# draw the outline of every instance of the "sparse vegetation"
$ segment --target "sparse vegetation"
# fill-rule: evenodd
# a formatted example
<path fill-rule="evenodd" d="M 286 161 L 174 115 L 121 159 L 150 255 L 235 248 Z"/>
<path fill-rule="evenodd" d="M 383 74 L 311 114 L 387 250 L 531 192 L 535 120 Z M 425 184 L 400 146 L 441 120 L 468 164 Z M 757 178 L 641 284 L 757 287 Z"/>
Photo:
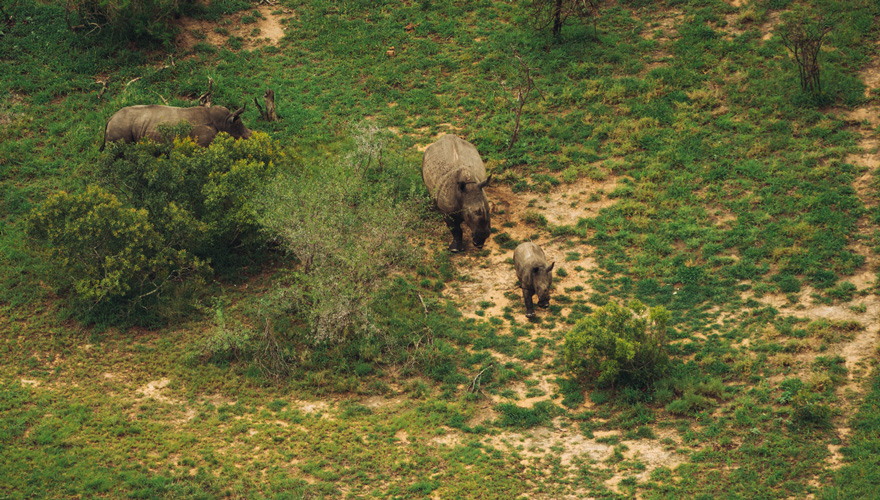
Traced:
<path fill-rule="evenodd" d="M 192 45 L 176 45 L 170 31 L 68 30 L 63 2 L 0 1 L 0 172 L 0 325 L 2 352 L 0 395 L 0 480 L 12 498 L 361 498 L 497 498 L 582 496 L 600 498 L 871 498 L 875 490 L 875 385 L 866 379 L 876 360 L 876 286 L 870 284 L 878 248 L 877 178 L 866 161 L 877 130 L 869 90 L 880 6 L 862 1 L 649 2 L 633 0 L 602 4 L 601 17 L 565 24 L 558 35 L 532 29 L 527 2 L 289 2 L 268 6 L 235 0 L 180 3 L 174 24 Z M 272 144 L 272 169 L 256 169 L 264 158 L 257 150 L 228 165 L 208 151 L 143 145 L 109 156 L 98 154 L 102 126 L 116 109 L 134 104 L 196 105 L 209 77 L 217 83 L 213 104 L 236 108 L 273 88 L 281 121 L 262 121 L 248 108 L 245 122 Z M 452 256 L 443 250 L 448 232 L 427 204 L 418 169 L 422 148 L 444 132 L 458 134 L 476 144 L 490 171 L 493 236 L 482 251 Z M 661 369 L 637 377 L 622 368 L 607 387 L 598 386 L 602 362 L 572 378 L 564 338 L 594 315 L 635 299 L 647 305 L 628 324 L 661 305 L 668 313 Z M 560 267 L 550 307 L 525 322 L 509 261 L 512 247 L 536 239 Z M 800 7 L 833 20 L 821 43 L 821 94 L 793 85 L 795 69 L 780 33 L 791 12 Z M 93 265 L 84 288 L 103 294 L 111 307 L 92 306 L 97 295 L 73 304 L 76 274 L 43 257 L 64 246 L 37 244 L 25 221 L 55 209 L 41 224 L 72 235 L 69 254 L 119 266 L 120 281 L 142 283 L 125 292 Z M 521 55 L 541 96 L 524 104 L 516 143 L 509 147 L 517 111 L 508 99 L 515 53 Z M 177 261 L 165 258 L 185 239 L 204 272 L 173 274 Z M 321 245 L 307 269 L 309 237 L 285 238 L 300 228 L 316 231 Z M 96 225 L 67 224 L 88 208 L 105 214 Z M 311 222 L 303 210 L 326 202 L 339 208 Z M 80 227 L 123 234 L 115 239 L 93 238 Z M 166 218 L 172 195 L 180 213 Z"/>

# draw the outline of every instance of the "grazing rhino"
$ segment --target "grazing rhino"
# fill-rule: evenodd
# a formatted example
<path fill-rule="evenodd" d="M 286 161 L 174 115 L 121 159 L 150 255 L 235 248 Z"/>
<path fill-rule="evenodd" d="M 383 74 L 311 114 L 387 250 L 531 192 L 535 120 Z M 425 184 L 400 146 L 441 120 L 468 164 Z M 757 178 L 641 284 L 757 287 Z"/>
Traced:
<path fill-rule="evenodd" d="M 444 215 L 445 222 L 452 232 L 453 240 L 449 247 L 452 252 L 464 251 L 462 224 L 463 221 L 471 230 L 473 243 L 476 248 L 481 248 L 490 233 L 490 218 L 488 201 L 483 191 L 491 179 L 491 175 L 487 177 L 485 167 L 474 145 L 456 136 L 447 134 L 431 145 L 425 151 L 422 164 L 422 177 L 436 208 Z"/>
<path fill-rule="evenodd" d="M 245 127 L 240 117 L 245 110 L 244 106 L 233 113 L 221 106 L 182 108 L 158 105 L 137 105 L 122 108 L 111 116 L 105 127 L 104 141 L 100 149 L 102 152 L 108 142 L 121 141 L 126 143 L 137 142 L 145 137 L 160 142 L 162 138 L 157 127 L 161 125 L 173 125 L 183 121 L 194 128 L 189 135 L 201 146 L 207 147 L 219 132 L 225 132 L 237 139 L 242 138 L 247 139 L 251 137 L 251 131 Z"/>
<path fill-rule="evenodd" d="M 537 293 L 539 307 L 545 308 L 549 307 L 550 289 L 552 282 L 552 272 L 555 262 L 548 266 L 543 250 L 537 244 L 530 242 L 524 242 L 517 246 L 514 252 L 514 264 L 516 275 L 521 284 L 526 310 L 526 316 L 531 317 L 535 316 L 534 306 L 531 297 Z"/>

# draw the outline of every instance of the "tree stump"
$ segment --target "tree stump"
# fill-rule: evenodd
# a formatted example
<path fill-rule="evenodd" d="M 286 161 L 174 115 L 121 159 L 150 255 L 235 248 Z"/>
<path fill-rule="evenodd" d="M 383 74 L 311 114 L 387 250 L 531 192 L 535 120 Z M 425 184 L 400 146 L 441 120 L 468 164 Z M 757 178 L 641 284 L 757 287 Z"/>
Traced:
<path fill-rule="evenodd" d="M 276 113 L 276 109 L 274 95 L 274 91 L 268 88 L 264 94 L 264 98 L 266 109 L 264 110 L 260 105 L 256 97 L 254 98 L 254 102 L 259 111 L 261 116 L 264 121 L 268 121 L 270 122 L 280 120 Z"/>

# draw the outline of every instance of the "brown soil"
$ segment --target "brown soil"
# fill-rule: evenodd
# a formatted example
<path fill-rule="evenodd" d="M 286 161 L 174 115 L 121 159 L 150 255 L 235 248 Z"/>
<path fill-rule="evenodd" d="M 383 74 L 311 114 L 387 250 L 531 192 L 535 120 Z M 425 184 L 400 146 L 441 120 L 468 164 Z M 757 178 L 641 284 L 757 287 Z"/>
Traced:
<path fill-rule="evenodd" d="M 538 228 L 522 221 L 527 212 L 543 215 L 550 225 L 575 225 L 580 218 L 596 216 L 600 210 L 614 204 L 606 195 L 600 195 L 598 200 L 590 202 L 590 196 L 600 191 L 607 193 L 616 188 L 616 180 L 596 181 L 588 179 L 580 179 L 573 183 L 557 187 L 552 194 L 514 193 L 509 185 L 490 186 L 485 190 L 492 209 L 492 223 L 499 233 L 508 233 L 513 240 L 528 241 L 539 232 Z M 464 255 L 458 260 L 460 272 L 470 277 L 468 281 L 451 288 L 449 296 L 463 304 L 462 310 L 465 315 L 477 318 L 476 311 L 480 302 L 488 301 L 495 304 L 485 309 L 485 317 L 503 316 L 505 306 L 510 306 L 520 321 L 525 320 L 523 303 L 512 264 L 513 250 L 501 249 L 491 241 L 486 244 L 492 254 L 486 257 L 473 257 L 474 249 L 469 247 Z M 554 293 L 561 293 L 564 288 L 579 285 L 584 286 L 597 264 L 592 256 L 594 249 L 587 245 L 568 245 L 569 237 L 546 240 L 533 240 L 543 248 L 548 260 L 555 263 L 555 269 L 564 268 L 568 273 L 567 277 L 554 276 Z M 511 300 L 504 296 L 505 292 L 515 293 L 519 298 Z M 505 223 L 514 223 L 514 227 L 505 227 Z M 576 271 L 578 266 L 584 269 Z"/>
<path fill-rule="evenodd" d="M 781 12 L 771 12 L 768 16 L 768 20 L 761 26 L 760 30 L 762 34 L 762 40 L 766 41 L 772 38 L 775 29 L 781 21 Z"/>
<path fill-rule="evenodd" d="M 189 52 L 198 43 L 203 42 L 218 47 L 226 45 L 231 36 L 243 38 L 243 48 L 252 49 L 268 45 L 277 45 L 284 35 L 284 23 L 293 13 L 288 10 L 282 10 L 277 6 L 262 5 L 255 8 L 226 17 L 219 21 L 212 21 L 200 20 L 184 17 L 176 22 L 181 31 L 176 40 L 178 48 Z M 255 17 L 254 22 L 242 23 L 242 17 L 251 17 L 254 10 L 259 12 L 262 17 Z M 282 12 L 277 14 L 272 12 Z"/>

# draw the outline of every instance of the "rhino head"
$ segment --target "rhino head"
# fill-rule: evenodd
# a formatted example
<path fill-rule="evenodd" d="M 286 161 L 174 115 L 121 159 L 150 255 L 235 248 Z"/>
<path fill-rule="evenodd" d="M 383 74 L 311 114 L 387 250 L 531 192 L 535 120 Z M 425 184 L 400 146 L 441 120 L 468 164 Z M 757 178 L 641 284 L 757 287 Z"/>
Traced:
<path fill-rule="evenodd" d="M 531 283 L 538 298 L 537 305 L 540 307 L 545 308 L 549 307 L 550 294 L 550 290 L 552 283 L 552 270 L 555 264 L 555 262 L 547 266 L 540 265 L 536 266 L 531 269 Z"/>
<path fill-rule="evenodd" d="M 241 115 L 245 112 L 245 107 L 244 106 L 233 112 L 228 114 L 224 121 L 224 126 L 219 130 L 227 133 L 231 136 L 237 139 L 241 138 L 248 139 L 251 137 L 251 130 L 245 127 L 241 119 Z"/>
<path fill-rule="evenodd" d="M 470 229 L 472 234 L 473 243 L 476 248 L 482 248 L 486 240 L 489 237 L 491 228 L 488 202 L 483 190 L 488 184 L 491 178 L 491 174 L 487 179 L 481 182 L 468 182 L 462 181 L 458 183 L 458 188 L 462 203 L 462 208 L 461 212 L 465 223 Z"/>

